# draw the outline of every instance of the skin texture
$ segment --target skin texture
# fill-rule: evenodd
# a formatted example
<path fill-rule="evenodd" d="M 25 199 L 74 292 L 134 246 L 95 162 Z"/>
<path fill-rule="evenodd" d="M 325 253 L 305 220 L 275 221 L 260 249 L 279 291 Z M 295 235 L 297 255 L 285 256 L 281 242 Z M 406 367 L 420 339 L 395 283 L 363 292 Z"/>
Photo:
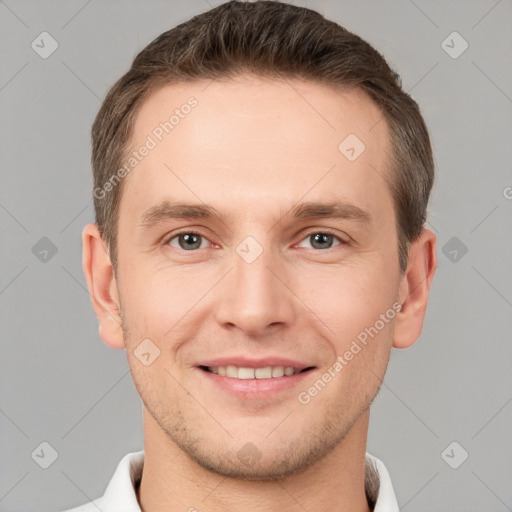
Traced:
<path fill-rule="evenodd" d="M 104 343 L 113 348 L 125 348 L 130 369 L 144 406 L 145 463 L 138 499 L 144 511 L 206 510 L 369 511 L 364 492 L 364 464 L 370 405 L 380 388 L 392 347 L 405 348 L 413 344 L 421 333 L 430 285 L 436 268 L 435 235 L 427 229 L 411 247 L 406 274 L 399 273 L 396 222 L 392 198 L 386 182 L 389 141 L 387 127 L 376 105 L 361 91 L 341 91 L 310 82 L 241 76 L 235 79 L 169 85 L 150 94 L 137 116 L 132 143 L 138 149 L 159 124 L 192 96 L 199 102 L 124 180 L 118 227 L 119 269 L 115 277 L 105 245 L 93 223 L 83 230 L 83 265 Z M 265 396 L 235 395 L 216 385 L 196 366 L 209 359 L 232 356 L 289 358 L 315 367 L 295 387 Z M 297 395 L 311 387 L 346 352 L 357 335 L 374 324 L 395 302 L 404 306 L 307 405 L 299 402 Z M 212 205 L 223 218 L 167 219 L 145 229 L 140 225 L 143 213 L 163 200 Z M 304 201 L 327 203 L 338 200 L 368 211 L 371 222 L 333 218 L 295 219 L 289 211 Z M 350 134 L 356 134 L 366 147 L 358 158 L 350 162 L 337 147 Z M 147 337 L 160 349 L 160 356 L 149 366 L 142 364 L 133 351 Z M 236 249 L 250 235 L 263 251 L 252 263 L 245 262 Z M 186 250 L 177 230 L 200 234 L 198 248 Z M 335 237 L 315 247 L 312 235 L 326 231 Z M 255 456 L 249 462 L 238 456 L 243 447 Z"/>

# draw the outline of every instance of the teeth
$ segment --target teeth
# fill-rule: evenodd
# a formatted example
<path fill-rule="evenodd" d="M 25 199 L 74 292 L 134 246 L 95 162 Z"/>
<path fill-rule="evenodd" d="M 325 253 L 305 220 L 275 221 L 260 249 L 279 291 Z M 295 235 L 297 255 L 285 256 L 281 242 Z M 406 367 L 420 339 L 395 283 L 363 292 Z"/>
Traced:
<path fill-rule="evenodd" d="M 238 373 L 237 378 L 240 379 L 254 379 L 255 375 L 255 370 L 252 368 L 245 368 L 242 367 L 238 368 Z"/>
<path fill-rule="evenodd" d="M 256 380 L 257 379 L 267 379 L 272 377 L 272 371 L 271 367 L 265 367 L 263 368 L 257 368 L 254 372 Z M 239 371 L 239 377 L 240 375 L 240 369 Z"/>
<path fill-rule="evenodd" d="M 216 367 L 208 367 L 208 370 L 213 373 L 223 376 L 245 380 L 248 379 L 263 379 L 276 378 L 294 375 L 301 371 L 292 367 L 285 367 L 281 366 L 256 368 L 240 367 L 230 365 L 223 367 L 222 366 Z"/>
<path fill-rule="evenodd" d="M 227 377 L 238 378 L 238 368 L 235 366 L 227 366 L 226 369 L 226 375 Z"/>
<path fill-rule="evenodd" d="M 280 366 L 278 367 L 276 367 L 272 368 L 272 377 L 282 377 L 284 374 L 284 367 Z"/>

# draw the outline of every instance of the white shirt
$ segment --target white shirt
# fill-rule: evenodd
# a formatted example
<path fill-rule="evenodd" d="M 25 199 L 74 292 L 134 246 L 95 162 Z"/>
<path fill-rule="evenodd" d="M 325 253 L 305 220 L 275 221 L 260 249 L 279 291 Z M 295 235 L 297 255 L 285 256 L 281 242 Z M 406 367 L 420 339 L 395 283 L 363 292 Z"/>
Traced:
<path fill-rule="evenodd" d="M 93 501 L 73 509 L 69 509 L 64 512 L 109 512 L 141 512 L 137 499 L 135 489 L 141 479 L 144 460 L 144 450 L 127 454 L 122 458 L 103 496 Z M 399 512 L 398 506 L 388 471 L 378 458 L 366 453 L 366 460 L 375 468 L 379 481 L 379 489 L 374 497 L 375 505 L 373 512 Z"/>

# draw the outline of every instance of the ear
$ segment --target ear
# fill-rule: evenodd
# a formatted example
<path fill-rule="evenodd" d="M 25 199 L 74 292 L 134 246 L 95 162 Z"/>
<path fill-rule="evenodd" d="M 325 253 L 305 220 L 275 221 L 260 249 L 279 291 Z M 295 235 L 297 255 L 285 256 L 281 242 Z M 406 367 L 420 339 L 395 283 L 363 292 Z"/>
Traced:
<path fill-rule="evenodd" d="M 437 264 L 436 249 L 436 237 L 432 231 L 425 228 L 419 238 L 410 245 L 407 268 L 401 280 L 399 291 L 399 298 L 402 308 L 396 317 L 393 340 L 393 347 L 398 348 L 406 348 L 411 346 L 420 336 L 426 311 L 431 282 L 434 276 Z"/>
<path fill-rule="evenodd" d="M 99 332 L 103 342 L 112 348 L 124 348 L 124 340 L 121 323 L 119 304 L 119 296 L 115 276 L 106 245 L 100 234 L 97 224 L 88 224 L 82 231 L 82 264 L 88 287 L 93 307 L 96 313 L 100 325 Z"/>

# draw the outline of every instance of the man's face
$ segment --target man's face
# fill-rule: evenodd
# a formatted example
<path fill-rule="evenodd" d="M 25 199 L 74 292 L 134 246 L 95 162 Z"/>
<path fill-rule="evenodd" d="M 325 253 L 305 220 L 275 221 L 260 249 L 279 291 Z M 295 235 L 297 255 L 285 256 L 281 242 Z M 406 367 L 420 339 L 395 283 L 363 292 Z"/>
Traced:
<path fill-rule="evenodd" d="M 321 85 L 293 80 L 280 82 L 247 77 L 232 81 L 209 81 L 163 87 L 148 98 L 137 116 L 132 142 L 134 150 L 146 144 L 148 135 L 157 143 L 125 180 L 120 207 L 118 239 L 119 263 L 117 281 L 128 360 L 138 392 L 161 433 L 201 465 L 222 474 L 250 478 L 265 478 L 290 474 L 317 461 L 339 443 L 352 427 L 363 428 L 361 421 L 378 390 L 388 362 L 393 333 L 392 306 L 397 301 L 400 281 L 395 212 L 388 184 L 388 130 L 376 106 L 361 92 L 340 92 Z M 155 129 L 193 96 L 198 102 L 160 142 Z M 218 215 L 181 218 L 170 208 L 154 211 L 165 202 L 213 208 Z M 146 338 L 161 351 L 150 365 L 141 363 L 139 345 Z M 361 333 L 367 332 L 367 342 L 348 360 L 343 356 Z M 322 215 L 334 204 L 339 204 L 342 215 Z M 305 202 L 326 205 L 325 209 L 303 208 Z M 334 366 L 339 355 L 344 367 Z"/>

